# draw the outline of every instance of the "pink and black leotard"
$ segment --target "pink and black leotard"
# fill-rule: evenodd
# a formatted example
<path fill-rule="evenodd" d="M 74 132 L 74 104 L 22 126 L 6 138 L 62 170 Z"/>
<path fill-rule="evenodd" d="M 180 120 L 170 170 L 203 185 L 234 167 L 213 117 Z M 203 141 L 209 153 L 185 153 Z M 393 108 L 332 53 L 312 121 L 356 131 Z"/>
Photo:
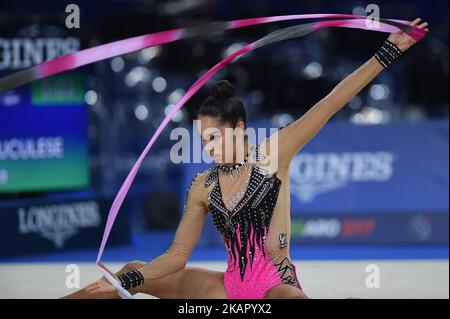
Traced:
<path fill-rule="evenodd" d="M 223 202 L 218 166 L 207 170 L 203 187 L 211 189 L 208 193 L 208 209 L 212 216 L 214 224 L 222 235 L 228 254 L 228 266 L 224 276 L 224 284 L 229 298 L 251 298 L 262 299 L 272 287 L 282 284 L 288 284 L 301 289 L 296 270 L 289 257 L 289 245 L 290 225 L 289 212 L 283 209 L 286 198 L 279 198 L 283 183 L 276 172 L 269 175 L 267 170 L 257 166 L 257 160 L 260 155 L 256 155 L 256 163 L 251 163 L 248 169 L 249 178 L 240 200 L 231 209 Z M 254 150 L 259 150 L 256 146 Z"/>
<path fill-rule="evenodd" d="M 269 165 L 264 159 L 268 143 L 268 138 L 262 144 L 250 145 L 249 156 L 252 160 L 242 169 L 241 174 L 231 179 L 223 174 L 217 165 L 198 174 L 193 178 L 187 191 L 183 214 L 172 243 L 167 251 L 146 265 L 143 270 L 147 279 L 157 279 L 182 269 L 185 265 L 199 238 L 208 215 L 210 213 L 214 223 L 223 238 L 228 254 L 227 262 L 228 266 L 223 277 L 227 297 L 234 299 L 263 299 L 270 289 L 276 286 L 285 284 L 302 289 L 289 254 L 290 242 L 290 210 L 289 165 L 282 161 L 280 165 Z"/>

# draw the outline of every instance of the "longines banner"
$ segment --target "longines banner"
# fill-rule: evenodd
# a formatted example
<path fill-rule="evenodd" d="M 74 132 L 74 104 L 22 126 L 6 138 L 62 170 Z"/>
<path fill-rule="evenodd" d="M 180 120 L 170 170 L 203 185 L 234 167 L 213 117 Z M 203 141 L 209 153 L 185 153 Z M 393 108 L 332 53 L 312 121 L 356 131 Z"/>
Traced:
<path fill-rule="evenodd" d="M 304 213 L 301 218 L 295 217 L 291 219 L 291 244 L 298 244 L 448 244 L 449 219 L 447 214 L 440 212 L 431 212 L 391 213 L 352 214 L 340 213 L 330 214 L 318 213 Z M 200 242 L 203 245 L 223 245 L 223 241 L 216 229 L 212 227 L 212 220 L 208 220 Z"/>
<path fill-rule="evenodd" d="M 358 242 L 423 243 L 448 242 L 449 182 L 449 132 L 448 119 L 410 123 L 406 122 L 396 122 L 384 125 L 353 125 L 349 123 L 328 123 L 299 153 L 291 163 L 290 170 L 292 232 L 292 240 L 299 242 Z M 213 164 L 186 164 L 185 185 L 190 181 L 194 174 Z M 213 226 L 208 224 L 203 242 L 216 241 Z M 250 126 L 256 128 L 267 127 L 265 123 L 254 123 Z"/>
<path fill-rule="evenodd" d="M 5 70 L 16 70 L 30 67 L 55 58 L 61 56 L 80 50 L 80 39 L 73 37 L 40 37 L 36 38 L 28 37 L 18 37 L 8 38 L 0 37 L 0 71 Z"/>
<path fill-rule="evenodd" d="M 85 89 L 83 72 L 77 71 L 58 75 L 14 89 L 0 95 L 0 193 L 27 192 L 86 188 L 89 184 L 87 133 L 87 110 L 84 98 Z M 42 26 L 30 25 L 6 37 L 8 33 L 5 29 L 0 38 L 0 77 L 8 74 L 81 49 L 81 39 L 67 35 L 68 31 L 64 27 L 50 25 Z"/>
<path fill-rule="evenodd" d="M 0 228 L 3 237 L 8 239 L 0 246 L 0 256 L 6 256 L 26 254 L 38 252 L 53 252 L 78 248 L 97 247 L 101 239 L 111 200 L 86 199 L 77 201 L 61 201 L 57 202 L 51 201 L 45 202 L 41 201 L 18 206 L 12 206 L 0 209 L 0 217 L 2 221 Z M 108 245 L 129 243 L 130 233 L 128 221 L 125 214 L 119 214 L 119 219 L 112 232 Z"/>
<path fill-rule="evenodd" d="M 295 158 L 291 164 L 291 194 L 293 213 L 301 216 L 301 212 L 346 212 L 361 213 L 382 212 L 399 213 L 420 211 L 449 212 L 449 119 L 440 119 L 417 122 L 396 122 L 384 125 L 371 125 L 361 126 L 344 123 L 329 123 Z"/>
<path fill-rule="evenodd" d="M 292 220 L 291 235 L 291 239 L 293 244 L 312 243 L 366 243 L 389 244 L 393 243 L 406 244 L 426 243 L 441 244 L 448 243 L 448 236 L 449 224 L 448 214 L 419 212 L 402 214 L 388 213 L 370 214 L 364 216 L 352 214 L 326 215 L 317 214 L 313 215 L 309 214 L 303 218 L 296 218 Z"/>

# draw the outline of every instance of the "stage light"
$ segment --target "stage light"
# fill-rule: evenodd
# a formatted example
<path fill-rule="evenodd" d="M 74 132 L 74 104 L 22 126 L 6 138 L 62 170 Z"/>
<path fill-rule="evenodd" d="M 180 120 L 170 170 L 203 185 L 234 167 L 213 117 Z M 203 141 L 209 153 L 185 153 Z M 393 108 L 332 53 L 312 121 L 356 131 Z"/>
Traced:
<path fill-rule="evenodd" d="M 222 58 L 225 58 L 233 53 L 237 51 L 246 45 L 247 45 L 247 43 L 241 42 L 237 42 L 232 44 L 231 44 L 228 48 L 224 50 L 222 54 Z M 235 59 L 234 61 L 237 61 L 241 56 L 240 56 L 236 58 Z"/>
<path fill-rule="evenodd" d="M 182 121 L 184 117 L 184 115 L 183 110 L 179 109 L 176 113 L 174 117 L 172 119 L 173 122 L 177 122 L 178 123 Z M 166 116 L 168 116 L 172 110 L 175 106 L 176 105 L 170 104 L 166 106 L 164 112 Z"/>
<path fill-rule="evenodd" d="M 166 80 L 162 77 L 157 77 L 153 80 L 152 85 L 153 89 L 157 92 L 159 93 L 163 92 L 166 88 L 167 84 Z"/>
<path fill-rule="evenodd" d="M 281 113 L 279 114 L 273 115 L 271 119 L 272 125 L 274 125 L 276 127 L 282 127 L 287 125 L 288 124 L 293 122 L 294 120 L 294 119 L 290 114 L 286 113 Z"/>
<path fill-rule="evenodd" d="M 98 94 L 94 91 L 92 90 L 88 90 L 85 94 L 84 98 L 86 103 L 89 105 L 95 105 L 97 103 L 98 99 Z"/>
<path fill-rule="evenodd" d="M 144 64 L 148 63 L 150 60 L 158 56 L 161 52 L 161 47 L 159 46 L 154 46 L 156 47 L 152 47 L 141 50 L 138 55 L 138 59 L 139 63 Z"/>
<path fill-rule="evenodd" d="M 355 15 L 365 16 L 367 15 L 366 10 L 364 7 L 358 6 L 354 8 L 353 7 L 352 14 Z"/>
<path fill-rule="evenodd" d="M 167 102 L 170 104 L 176 104 L 182 97 L 185 93 L 185 92 L 183 89 L 179 88 L 170 93 L 170 94 L 167 99 Z"/>
<path fill-rule="evenodd" d="M 313 80 L 319 78 L 322 74 L 323 70 L 322 65 L 318 62 L 311 62 L 304 68 L 303 73 L 304 77 L 310 80 Z"/>
<path fill-rule="evenodd" d="M 351 117 L 351 122 L 357 124 L 366 124 L 368 125 L 381 124 L 386 121 L 386 118 L 384 113 L 380 110 L 373 107 L 367 106 L 365 106 L 361 111 Z"/>
<path fill-rule="evenodd" d="M 348 104 L 348 105 L 351 109 L 356 110 L 360 109 L 362 105 L 362 98 L 359 96 L 357 95 L 351 99 Z"/>
<path fill-rule="evenodd" d="M 126 75 L 125 79 L 125 83 L 130 87 L 134 86 L 139 82 L 143 81 L 149 78 L 151 74 L 151 73 L 147 68 L 143 67 L 135 67 Z"/>
<path fill-rule="evenodd" d="M 388 98 L 390 93 L 389 87 L 383 84 L 375 84 L 371 86 L 370 91 L 370 95 L 372 99 L 377 100 L 383 100 Z"/>
<path fill-rule="evenodd" d="M 115 72 L 119 72 L 123 70 L 124 66 L 124 61 L 122 57 L 116 57 L 111 60 L 111 69 Z"/>
<path fill-rule="evenodd" d="M 142 104 L 138 104 L 140 105 L 136 106 L 134 113 L 135 113 L 136 118 L 142 121 L 144 121 L 148 118 L 149 112 L 149 111 L 146 105 Z"/>

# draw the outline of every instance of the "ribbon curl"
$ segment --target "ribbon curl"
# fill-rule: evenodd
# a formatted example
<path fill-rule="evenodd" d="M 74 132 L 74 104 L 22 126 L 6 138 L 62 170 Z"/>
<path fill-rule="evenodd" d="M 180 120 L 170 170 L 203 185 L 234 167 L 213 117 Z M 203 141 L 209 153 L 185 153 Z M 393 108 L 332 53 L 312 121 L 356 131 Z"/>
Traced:
<path fill-rule="evenodd" d="M 327 18 L 340 19 L 362 19 L 375 25 L 372 21 L 363 16 L 346 14 L 302 14 L 298 15 L 291 15 L 264 17 L 220 22 L 214 22 L 199 26 L 169 30 L 130 38 L 117 41 L 82 50 L 48 61 L 27 69 L 13 73 L 0 79 L 0 94 L 25 84 L 86 65 L 117 56 L 137 51 L 145 48 L 203 35 L 255 25 L 282 21 L 312 19 L 323 19 Z M 408 25 L 409 22 L 404 20 L 394 20 L 380 19 L 380 23 L 387 23 L 397 27 L 388 32 L 400 32 L 400 30 L 408 33 L 416 40 L 422 39 L 425 35 L 425 31 L 417 27 Z M 356 27 L 363 29 L 369 29 L 377 31 L 375 26 L 370 27 L 368 23 L 364 26 Z"/>
<path fill-rule="evenodd" d="M 315 31 L 329 27 L 337 27 L 361 29 L 389 33 L 405 32 L 416 40 L 420 40 L 425 36 L 426 31 L 410 25 L 408 21 L 400 20 L 380 19 L 378 27 L 374 27 L 373 22 L 362 16 L 343 14 L 306 14 L 302 15 L 292 15 L 265 17 L 224 22 L 214 22 L 206 25 L 159 32 L 118 41 L 79 51 L 38 65 L 29 69 L 20 71 L 0 79 L 0 93 L 43 78 L 77 68 L 81 66 L 146 48 L 196 36 L 209 34 L 222 31 L 255 25 L 280 21 L 311 19 L 333 18 L 336 20 L 326 20 L 292 26 L 275 31 L 254 42 L 248 44 L 231 54 L 215 65 L 198 79 L 172 109 L 159 126 L 133 166 L 119 190 L 113 202 L 108 215 L 102 240 L 98 253 L 96 263 L 107 280 L 115 287 L 122 298 L 129 299 L 135 298 L 128 291 L 124 289 L 114 277 L 111 272 L 106 269 L 100 261 L 111 230 L 120 208 L 131 185 L 142 163 L 158 137 L 178 111 L 200 88 L 223 67 L 232 62 L 238 57 L 259 48 L 281 41 L 300 37 Z"/>

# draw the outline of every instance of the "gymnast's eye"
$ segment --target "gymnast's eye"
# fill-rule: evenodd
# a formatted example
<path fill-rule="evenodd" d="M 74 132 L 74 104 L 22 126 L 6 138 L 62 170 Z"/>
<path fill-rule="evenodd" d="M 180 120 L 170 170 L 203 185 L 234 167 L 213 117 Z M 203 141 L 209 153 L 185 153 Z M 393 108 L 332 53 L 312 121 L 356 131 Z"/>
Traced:
<path fill-rule="evenodd" d="M 221 134 L 212 134 L 210 137 L 210 141 L 217 140 L 219 139 L 220 135 Z"/>
<path fill-rule="evenodd" d="M 202 139 L 203 142 L 205 143 L 210 142 L 216 140 L 220 137 L 220 134 L 212 134 L 207 137 Z"/>
<path fill-rule="evenodd" d="M 208 139 L 209 138 L 204 138 L 203 137 L 202 142 L 206 144 L 207 143 L 213 140 L 214 139 L 212 135 L 208 137 L 210 138 Z"/>

